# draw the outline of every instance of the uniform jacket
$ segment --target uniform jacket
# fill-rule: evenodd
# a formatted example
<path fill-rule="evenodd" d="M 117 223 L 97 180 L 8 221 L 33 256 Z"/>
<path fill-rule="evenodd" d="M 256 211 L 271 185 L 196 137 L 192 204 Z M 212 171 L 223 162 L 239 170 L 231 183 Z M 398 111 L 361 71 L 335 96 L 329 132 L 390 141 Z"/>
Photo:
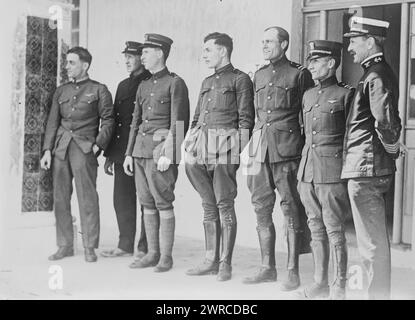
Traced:
<path fill-rule="evenodd" d="M 254 125 L 255 117 L 255 113 L 253 101 L 253 91 L 252 82 L 248 75 L 229 64 L 217 70 L 213 75 L 208 77 L 203 81 L 191 127 L 192 129 L 186 143 L 186 151 L 199 156 L 204 159 L 208 156 L 215 160 L 217 156 L 230 152 L 236 159 L 231 160 L 239 164 L 239 152 L 244 147 L 240 145 L 241 140 L 245 137 L 245 144 L 248 142 L 250 133 Z"/>
<path fill-rule="evenodd" d="M 303 115 L 305 138 L 305 144 L 302 152 L 302 156 L 297 177 L 299 181 L 319 183 L 336 183 L 341 181 L 342 160 L 344 135 L 347 115 L 353 98 L 354 90 L 353 88 L 343 83 L 338 83 L 337 78 L 334 76 L 319 82 L 318 85 L 306 91 L 303 97 Z"/>
<path fill-rule="evenodd" d="M 101 149 L 105 149 L 110 141 L 114 125 L 113 108 L 112 97 L 106 86 L 88 78 L 79 82 L 69 82 L 57 88 L 53 97 L 53 101 L 47 123 L 43 150 L 51 150 L 54 155 L 61 159 L 65 159 L 67 148 L 72 138 L 85 154 L 92 151 L 92 147 L 95 142 Z"/>
<path fill-rule="evenodd" d="M 180 156 L 180 147 L 189 126 L 189 107 L 188 90 L 186 84 L 180 77 L 164 68 L 164 69 L 154 74 L 147 79 L 141 82 L 138 88 L 135 107 L 129 135 L 129 139 L 126 151 L 126 155 L 135 157 L 146 158 L 154 158 L 157 162 L 160 156 L 165 156 L 178 163 Z"/>
<path fill-rule="evenodd" d="M 362 64 L 364 73 L 358 84 L 350 112 L 347 119 L 345 138 L 344 142 L 342 178 L 350 178 L 380 176 L 392 174 L 396 169 L 394 160 L 399 154 L 399 139 L 402 126 L 398 111 L 398 83 L 390 66 L 386 63 L 382 54 L 376 54 Z"/>
<path fill-rule="evenodd" d="M 290 61 L 284 56 L 275 63 L 271 63 L 261 68 L 255 73 L 254 80 L 254 87 L 255 93 L 254 98 L 257 120 L 253 132 L 249 147 L 249 155 L 258 161 L 264 162 L 268 150 L 269 160 L 271 163 L 280 162 L 300 158 L 302 148 L 304 144 L 304 138 L 301 131 L 300 119 L 302 98 L 305 91 L 314 85 L 310 72 L 304 67 L 296 63 Z"/>
<path fill-rule="evenodd" d="M 115 123 L 115 129 L 111 140 L 104 154 L 104 156 L 108 157 L 111 161 L 122 164 L 124 159 L 129 136 L 130 127 L 135 104 L 137 89 L 142 80 L 152 75 L 146 70 L 135 77 L 132 73 L 129 78 L 127 78 L 120 82 L 117 89 L 114 101 Z"/>

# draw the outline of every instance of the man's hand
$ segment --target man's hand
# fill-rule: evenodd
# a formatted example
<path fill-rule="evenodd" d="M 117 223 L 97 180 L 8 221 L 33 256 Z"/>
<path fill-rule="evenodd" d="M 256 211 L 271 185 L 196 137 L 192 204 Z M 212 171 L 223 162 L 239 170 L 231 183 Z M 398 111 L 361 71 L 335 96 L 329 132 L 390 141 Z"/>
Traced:
<path fill-rule="evenodd" d="M 52 156 L 51 157 L 51 152 L 50 150 L 46 150 L 42 158 L 41 159 L 40 164 L 42 169 L 46 170 L 50 169 Z"/>
<path fill-rule="evenodd" d="M 113 162 L 108 158 L 107 157 L 104 165 L 104 172 L 108 175 L 112 176 L 113 174 Z"/>
<path fill-rule="evenodd" d="M 123 164 L 124 172 L 129 176 L 133 176 L 133 158 L 130 156 L 126 156 Z"/>
<path fill-rule="evenodd" d="M 101 151 L 100 147 L 98 145 L 94 144 L 92 148 L 93 152 L 96 158 L 97 157 L 100 155 Z"/>
<path fill-rule="evenodd" d="M 172 161 L 168 158 L 164 156 L 161 156 L 157 164 L 157 169 L 162 172 L 167 171 Z"/>

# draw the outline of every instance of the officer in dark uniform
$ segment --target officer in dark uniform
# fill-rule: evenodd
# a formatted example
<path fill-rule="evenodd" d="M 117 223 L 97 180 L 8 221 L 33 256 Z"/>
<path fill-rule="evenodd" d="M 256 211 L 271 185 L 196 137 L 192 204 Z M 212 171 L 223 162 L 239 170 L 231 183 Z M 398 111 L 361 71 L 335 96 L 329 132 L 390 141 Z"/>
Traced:
<path fill-rule="evenodd" d="M 125 174 L 123 165 L 135 103 L 135 98 L 138 86 L 142 80 L 150 76 L 150 74 L 141 63 L 142 44 L 138 42 L 128 41 L 123 52 L 127 69 L 130 74 L 130 76 L 119 83 L 116 93 L 114 102 L 115 122 L 115 130 L 110 143 L 104 154 L 106 161 L 104 167 L 106 174 L 110 175 L 114 175 L 114 182 L 113 201 L 117 219 L 119 231 L 119 237 L 118 248 L 102 252 L 101 255 L 105 257 L 110 257 L 131 256 L 134 251 L 134 244 L 136 231 L 137 199 L 135 183 L 134 178 Z M 141 258 L 147 251 L 147 245 L 142 212 L 141 219 L 141 232 L 137 247 L 137 252 L 136 257 Z"/>
<path fill-rule="evenodd" d="M 173 208 L 175 182 L 178 174 L 178 165 L 180 161 L 180 147 L 189 126 L 189 103 L 187 86 L 181 78 L 167 69 L 166 62 L 173 41 L 169 38 L 158 34 L 146 34 L 142 54 L 142 62 L 146 69 L 152 74 L 140 84 L 136 96 L 136 103 L 134 111 L 124 165 L 125 172 L 130 176 L 134 174 L 139 201 L 144 208 L 144 221 L 148 246 L 148 252 L 145 256 L 131 264 L 131 268 L 141 268 L 156 266 L 154 272 L 164 272 L 169 270 L 173 267 L 172 251 L 174 239 L 175 219 Z"/>
<path fill-rule="evenodd" d="M 309 71 L 304 67 L 288 60 L 285 54 L 289 43 L 289 36 L 287 31 L 279 27 L 271 27 L 265 30 L 263 40 L 263 52 L 265 60 L 270 60 L 269 64 L 259 69 L 254 76 L 254 88 L 255 92 L 254 101 L 258 119 L 255 125 L 249 147 L 249 155 L 253 163 L 258 167 L 258 171 L 248 176 L 248 186 L 252 195 L 252 202 L 254 206 L 257 218 L 257 226 L 262 258 L 262 265 L 258 273 L 245 279 L 244 283 L 255 283 L 276 280 L 275 255 L 275 230 L 272 218 L 272 214 L 276 198 L 275 191 L 276 187 L 281 197 L 281 207 L 286 223 L 288 250 L 288 278 L 281 286 L 282 290 L 295 290 L 300 284 L 298 269 L 298 261 L 300 250 L 300 243 L 302 228 L 300 222 L 301 217 L 305 215 L 297 189 L 297 172 L 304 140 L 301 131 L 299 116 L 301 112 L 301 104 L 303 93 L 314 84 Z"/>
<path fill-rule="evenodd" d="M 341 177 L 348 180 L 348 189 L 360 255 L 367 272 L 369 281 L 368 293 L 369 299 L 390 299 L 391 264 L 390 246 L 386 224 L 385 207 L 385 195 L 391 187 L 395 170 L 395 160 L 399 155 L 400 146 L 399 141 L 400 133 L 402 128 L 398 110 L 398 83 L 392 70 L 385 60 L 383 53 L 383 47 L 389 23 L 385 21 L 353 16 L 350 21 L 350 32 L 344 35 L 351 40 L 347 50 L 353 57 L 355 63 L 360 63 L 364 72 L 358 84 L 347 121 L 344 144 L 343 165 Z"/>
<path fill-rule="evenodd" d="M 331 299 L 344 299 L 347 270 L 347 251 L 344 225 L 347 212 L 351 212 L 347 192 L 347 183 L 340 179 L 342 164 L 342 153 L 346 119 L 354 92 L 353 88 L 336 80 L 336 69 L 340 64 L 342 43 L 324 40 L 309 41 L 308 68 L 318 85 L 306 91 L 302 99 L 304 128 L 306 139 L 298 172 L 298 189 L 308 217 L 308 223 L 312 237 L 312 248 L 314 263 L 314 282 L 305 288 L 304 293 L 307 298 L 327 297 L 329 293 L 328 278 L 328 267 L 330 250 L 329 242 L 332 246 L 335 269 L 335 277 L 331 292 Z"/>
<path fill-rule="evenodd" d="M 50 169 L 53 154 L 54 207 L 56 222 L 58 251 L 48 258 L 51 260 L 57 260 L 73 255 L 73 233 L 71 209 L 72 182 L 74 178 L 78 200 L 81 223 L 83 244 L 85 249 L 85 258 L 87 262 L 95 262 L 97 258 L 94 249 L 99 247 L 99 205 L 96 184 L 98 163 L 97 158 L 101 151 L 106 149 L 112 135 L 114 123 L 112 97 L 106 86 L 90 79 L 87 72 L 92 60 L 92 56 L 85 48 L 75 47 L 68 51 L 66 68 L 72 81 L 57 88 L 53 98 L 53 101 L 48 119 L 43 147 L 44 155 L 41 160 L 41 168 Z"/>
<path fill-rule="evenodd" d="M 232 39 L 226 34 L 216 32 L 208 35 L 204 39 L 203 57 L 208 67 L 214 69 L 215 73 L 203 81 L 199 98 L 192 124 L 192 129 L 185 145 L 186 155 L 191 158 L 186 164 L 186 173 L 195 190 L 201 195 L 204 212 L 204 221 L 206 252 L 205 261 L 200 265 L 187 271 L 187 275 L 196 275 L 215 274 L 219 272 L 217 279 L 222 282 L 231 279 L 231 259 L 236 235 L 237 223 L 234 205 L 234 200 L 237 194 L 236 173 L 239 167 L 240 137 L 246 137 L 245 141 L 248 142 L 249 134 L 253 127 L 255 118 L 252 83 L 248 75 L 233 67 L 230 61 L 233 45 Z M 220 233 L 222 233 L 222 251 L 219 259 L 219 245 Z"/>

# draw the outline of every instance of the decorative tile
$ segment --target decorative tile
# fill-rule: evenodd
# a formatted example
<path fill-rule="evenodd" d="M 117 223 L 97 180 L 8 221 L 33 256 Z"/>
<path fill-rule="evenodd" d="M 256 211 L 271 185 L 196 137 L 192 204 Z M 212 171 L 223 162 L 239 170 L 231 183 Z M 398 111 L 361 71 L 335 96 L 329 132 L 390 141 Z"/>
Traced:
<path fill-rule="evenodd" d="M 31 153 L 40 154 L 41 150 L 41 134 L 25 134 L 24 137 L 24 152 L 27 153 Z"/>
<path fill-rule="evenodd" d="M 51 170 L 42 170 L 40 171 L 39 182 L 39 188 L 41 193 L 44 192 L 53 192 L 53 181 L 52 174 Z"/>
<path fill-rule="evenodd" d="M 38 211 L 52 211 L 53 209 L 53 193 L 48 193 L 44 192 L 39 194 L 38 203 Z"/>
<path fill-rule="evenodd" d="M 32 154 L 25 154 L 24 157 L 24 172 L 31 173 L 36 173 L 40 171 L 40 161 L 39 154 L 34 155 Z"/>
<path fill-rule="evenodd" d="M 49 20 L 36 17 L 27 17 L 26 52 L 25 107 L 23 171 L 23 187 L 22 204 L 23 212 L 46 211 L 51 211 L 53 208 L 53 183 L 51 170 L 45 171 L 40 168 L 40 160 L 42 153 L 42 145 L 49 111 L 53 95 L 56 88 L 56 84 L 58 68 L 58 36 L 57 29 L 51 29 L 49 26 Z"/>
<path fill-rule="evenodd" d="M 24 173 L 23 178 L 23 193 L 36 193 L 39 186 L 39 174 L 35 173 L 34 174 L 28 173 Z"/>
<path fill-rule="evenodd" d="M 38 211 L 38 207 L 37 194 L 35 193 L 24 193 L 22 199 L 22 212 L 34 212 Z"/>

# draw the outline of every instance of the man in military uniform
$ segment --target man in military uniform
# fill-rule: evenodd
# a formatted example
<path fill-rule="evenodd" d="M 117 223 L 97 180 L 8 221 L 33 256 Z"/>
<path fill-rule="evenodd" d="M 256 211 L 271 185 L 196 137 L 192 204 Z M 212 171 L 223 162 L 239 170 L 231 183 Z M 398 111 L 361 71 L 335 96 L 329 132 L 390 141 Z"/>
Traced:
<path fill-rule="evenodd" d="M 81 47 L 74 47 L 68 51 L 66 68 L 72 81 L 57 88 L 53 98 L 53 101 L 48 119 L 43 147 L 44 155 L 41 160 L 41 167 L 46 170 L 50 168 L 53 154 L 53 166 L 54 196 L 58 251 L 49 257 L 49 260 L 57 260 L 73 255 L 73 234 L 71 208 L 72 182 L 74 178 L 79 206 L 83 243 L 85 250 L 85 258 L 87 262 L 95 262 L 97 258 L 94 249 L 99 247 L 99 210 L 98 195 L 96 189 L 97 170 L 98 164 L 97 157 L 102 150 L 106 149 L 112 135 L 114 122 L 113 113 L 112 97 L 106 86 L 90 79 L 87 72 L 90 66 L 92 57 L 88 51 Z M 99 131 L 100 121 L 102 126 Z"/>
<path fill-rule="evenodd" d="M 136 96 L 136 102 L 129 137 L 124 164 L 124 171 L 130 176 L 134 174 L 139 201 L 144 208 L 144 221 L 147 238 L 148 248 L 147 254 L 129 266 L 133 268 L 144 268 L 156 265 L 154 272 L 164 272 L 169 270 L 173 267 L 172 251 L 174 239 L 175 219 L 173 208 L 175 182 L 178 174 L 178 165 L 180 161 L 180 146 L 189 125 L 189 103 L 187 86 L 181 78 L 167 69 L 166 62 L 173 41 L 169 38 L 158 34 L 146 34 L 142 54 L 142 63 L 152 76 L 140 83 Z"/>
<path fill-rule="evenodd" d="M 336 69 L 340 64 L 342 43 L 324 40 L 309 41 L 308 68 L 313 78 L 318 84 L 304 93 L 302 105 L 304 128 L 306 138 L 298 173 L 298 188 L 302 202 L 305 206 L 312 238 L 312 250 L 314 262 L 314 282 L 305 288 L 304 293 L 307 298 L 327 297 L 329 293 L 328 278 L 328 267 L 330 251 L 329 242 L 332 246 L 335 269 L 335 277 L 331 291 L 331 299 L 344 299 L 347 270 L 347 251 L 344 225 L 347 212 L 351 212 L 347 191 L 347 183 L 340 179 L 342 164 L 342 155 L 346 118 L 353 96 L 354 90 L 349 86 L 336 80 Z"/>
<path fill-rule="evenodd" d="M 104 167 L 105 173 L 109 175 L 114 175 L 114 182 L 113 201 L 120 233 L 119 237 L 118 248 L 102 252 L 101 255 L 105 257 L 112 257 L 131 256 L 134 252 L 134 244 L 136 232 L 137 200 L 136 190 L 134 178 L 125 174 L 123 165 L 135 103 L 135 98 L 138 86 L 142 80 L 150 76 L 150 74 L 141 63 L 142 44 L 138 42 L 128 41 L 123 52 L 127 69 L 130 74 L 130 76 L 119 83 L 116 93 L 114 102 L 115 120 L 115 131 L 110 142 L 108 147 L 105 151 L 106 161 Z M 141 219 L 141 231 L 137 247 L 137 252 L 136 257 L 141 258 L 147 251 L 147 245 L 142 212 Z M 144 212 L 142 206 L 140 211 Z"/>
<path fill-rule="evenodd" d="M 288 60 L 285 54 L 289 44 L 289 36 L 287 31 L 279 27 L 271 27 L 264 30 L 263 43 L 263 53 L 265 60 L 270 60 L 269 64 L 259 69 L 254 76 L 254 88 L 255 92 L 254 101 L 258 119 L 255 125 L 249 147 L 249 154 L 252 162 L 259 167 L 258 171 L 248 176 L 248 183 L 257 219 L 257 230 L 261 249 L 262 265 L 257 274 L 244 279 L 245 283 L 256 283 L 268 281 L 276 281 L 277 276 L 275 265 L 275 230 L 272 218 L 272 214 L 276 198 L 275 191 L 276 187 L 281 197 L 281 208 L 285 218 L 286 224 L 288 251 L 288 276 L 286 281 L 282 284 L 281 289 L 287 291 L 296 289 L 300 284 L 298 269 L 298 261 L 300 250 L 300 243 L 302 228 L 299 220 L 305 215 L 297 189 L 297 172 L 304 140 L 301 131 L 299 116 L 301 112 L 301 104 L 303 93 L 314 84 L 309 71 L 304 67 Z"/>
<path fill-rule="evenodd" d="M 391 186 L 395 169 L 395 160 L 399 155 L 399 136 L 402 128 L 398 110 L 398 83 L 392 70 L 385 60 L 383 53 L 383 47 L 389 23 L 385 21 L 353 16 L 350 21 L 350 32 L 345 34 L 345 38 L 350 38 L 348 50 L 353 57 L 355 63 L 360 63 L 364 72 L 358 84 L 347 120 L 344 144 L 343 165 L 341 177 L 348 180 L 348 189 L 356 232 L 358 247 L 369 279 L 368 294 L 369 299 L 390 299 L 391 264 L 390 247 L 386 223 L 385 208 L 385 196 Z"/>
<path fill-rule="evenodd" d="M 231 263 L 237 228 L 237 221 L 234 206 L 234 200 L 237 194 L 236 173 L 239 166 L 240 139 L 245 137 L 246 144 L 249 139 L 249 132 L 253 129 L 255 114 L 253 103 L 253 96 L 252 83 L 248 75 L 233 67 L 230 61 L 233 45 L 232 39 L 226 34 L 214 32 L 204 38 L 203 58 L 209 68 L 215 69 L 215 73 L 203 81 L 191 128 L 191 134 L 185 145 L 186 157 L 186 173 L 195 190 L 201 195 L 204 212 L 204 222 L 206 252 L 205 261 L 200 265 L 187 271 L 188 275 L 218 274 L 217 279 L 222 282 L 230 279 L 232 270 Z M 219 240 L 222 232 L 222 251 L 219 258 Z"/>

